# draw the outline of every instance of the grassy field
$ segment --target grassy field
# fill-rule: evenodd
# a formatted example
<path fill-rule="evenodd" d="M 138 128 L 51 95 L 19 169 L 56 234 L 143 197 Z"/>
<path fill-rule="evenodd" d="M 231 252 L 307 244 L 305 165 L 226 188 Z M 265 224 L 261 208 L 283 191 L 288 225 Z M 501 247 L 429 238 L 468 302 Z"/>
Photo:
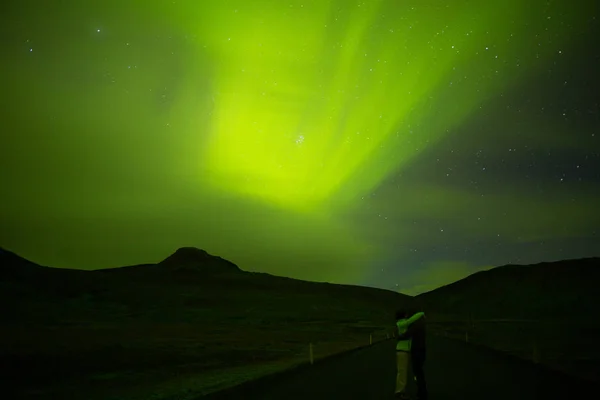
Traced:
<path fill-rule="evenodd" d="M 15 331 L 5 333 L 12 338 L 17 334 L 21 345 L 28 345 L 28 351 L 13 352 L 14 360 L 4 359 L 11 367 L 13 385 L 19 381 L 25 397 L 69 398 L 74 394 L 79 398 L 99 399 L 110 398 L 147 398 L 150 393 L 155 398 L 167 398 L 189 392 L 193 394 L 204 393 L 298 364 L 309 361 L 308 335 L 313 341 L 313 354 L 316 359 L 367 344 L 369 337 L 349 336 L 344 340 L 313 331 L 295 333 L 276 331 L 266 333 L 259 330 L 246 329 L 246 340 L 240 340 L 240 335 L 231 331 L 212 336 L 205 334 L 187 332 L 195 328 L 199 331 L 201 327 L 159 327 L 150 325 L 129 330 L 125 327 L 97 329 L 74 328 L 61 330 L 60 338 L 48 330 L 38 329 L 35 334 Z M 46 335 L 42 341 L 34 335 Z M 147 332 L 142 334 L 139 330 L 146 328 Z M 29 346 L 36 341 L 38 346 Z"/>
<path fill-rule="evenodd" d="M 508 353 L 518 357 L 536 362 L 567 373 L 571 375 L 600 382 L 600 346 L 598 342 L 600 335 L 600 324 L 596 321 L 583 320 L 561 321 L 529 321 L 509 319 L 495 319 L 491 320 L 452 320 L 430 322 L 431 332 L 437 334 L 463 341 L 467 340 L 471 343 L 485 346 Z"/>

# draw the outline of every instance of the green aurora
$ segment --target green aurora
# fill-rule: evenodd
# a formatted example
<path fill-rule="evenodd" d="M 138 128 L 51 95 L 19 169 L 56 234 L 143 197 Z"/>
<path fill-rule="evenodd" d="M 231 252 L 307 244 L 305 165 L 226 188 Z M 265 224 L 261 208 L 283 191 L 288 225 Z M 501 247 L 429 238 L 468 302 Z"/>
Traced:
<path fill-rule="evenodd" d="M 537 71 L 569 34 L 567 26 L 578 23 L 582 15 L 570 14 L 556 28 L 550 18 L 539 22 L 534 19 L 538 11 L 518 1 L 500 2 L 463 2 L 457 5 L 438 1 L 378 1 L 359 2 L 320 1 L 254 1 L 206 2 L 201 6 L 178 7 L 164 12 L 173 15 L 173 25 L 198 36 L 197 52 L 213 61 L 213 109 L 206 124 L 209 133 L 202 146 L 199 180 L 205 177 L 215 187 L 289 209 L 307 212 L 326 212 L 355 204 L 357 199 L 376 188 L 385 177 L 402 168 L 422 150 L 435 143 L 450 129 L 464 121 L 483 102 Z M 536 46 L 546 38 L 526 34 L 532 19 L 558 35 L 552 46 Z M 419 135 L 411 135 L 412 127 L 421 127 Z M 563 14 L 565 10 L 547 10 Z"/>
<path fill-rule="evenodd" d="M 550 196 L 527 190 L 504 190 L 497 185 L 483 204 L 472 190 L 436 184 L 417 178 L 390 185 L 389 181 L 413 171 L 495 101 L 537 77 L 581 41 L 596 5 L 550 1 L 425 1 L 377 0 L 141 1 L 137 0 L 37 6 L 14 1 L 2 18 L 2 35 L 12 38 L 2 67 L 7 138 L 1 176 L 8 193 L 2 199 L 0 244 L 45 265 L 88 269 L 157 261 L 181 246 L 196 246 L 236 262 L 241 268 L 306 279 L 422 290 L 514 258 L 425 255 L 416 259 L 412 250 L 421 244 L 445 242 L 430 233 L 432 226 L 470 212 L 473 217 L 454 225 L 461 238 L 445 239 L 446 247 L 502 235 L 515 244 L 536 242 L 545 237 L 569 238 L 589 235 L 596 220 L 597 185 L 573 187 Z M 527 142 L 559 141 L 558 147 L 569 146 L 559 133 Z M 510 221 L 496 209 L 506 206 L 521 216 Z M 540 129 L 533 115 L 520 115 L 520 120 Z M 581 193 L 576 207 L 569 203 L 573 193 Z M 485 228 L 477 224 L 474 214 L 487 220 Z M 414 219 L 437 221 L 414 226 Z M 525 252 L 524 261 L 542 256 Z M 548 217 L 567 211 L 567 218 Z M 473 135 L 461 141 L 467 148 Z"/>

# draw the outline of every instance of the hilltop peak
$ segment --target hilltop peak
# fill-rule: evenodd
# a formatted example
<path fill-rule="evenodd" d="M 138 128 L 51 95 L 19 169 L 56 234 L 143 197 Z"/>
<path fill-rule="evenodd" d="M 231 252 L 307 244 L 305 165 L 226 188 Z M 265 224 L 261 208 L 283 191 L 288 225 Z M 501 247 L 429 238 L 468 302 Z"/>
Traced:
<path fill-rule="evenodd" d="M 194 247 L 181 247 L 176 250 L 170 257 L 182 257 L 191 258 L 202 259 L 210 256 L 205 250 Z"/>
<path fill-rule="evenodd" d="M 204 250 L 193 247 L 183 247 L 178 249 L 171 255 L 159 263 L 159 265 L 164 265 L 176 269 L 191 269 L 206 272 L 216 273 L 223 272 L 241 271 L 238 266 L 231 262 L 220 257 L 211 255 Z"/>

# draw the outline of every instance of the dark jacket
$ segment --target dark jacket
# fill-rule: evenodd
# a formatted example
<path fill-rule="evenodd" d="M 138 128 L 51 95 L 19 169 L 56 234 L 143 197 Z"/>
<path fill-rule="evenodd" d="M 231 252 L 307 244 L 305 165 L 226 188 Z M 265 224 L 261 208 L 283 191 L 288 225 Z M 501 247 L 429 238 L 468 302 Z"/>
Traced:
<path fill-rule="evenodd" d="M 408 328 L 411 334 L 412 340 L 411 352 L 415 353 L 420 352 L 424 353 L 425 351 L 426 345 L 425 341 L 426 337 L 426 324 L 425 319 L 421 319 L 417 321 L 412 325 Z"/>

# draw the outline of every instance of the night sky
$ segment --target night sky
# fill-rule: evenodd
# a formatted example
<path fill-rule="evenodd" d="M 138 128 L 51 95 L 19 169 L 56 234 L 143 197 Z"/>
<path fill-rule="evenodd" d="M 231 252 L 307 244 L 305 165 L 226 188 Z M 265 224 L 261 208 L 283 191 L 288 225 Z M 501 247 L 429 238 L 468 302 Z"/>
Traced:
<path fill-rule="evenodd" d="M 228 259 L 245 269 L 304 279 L 375 286 L 415 294 L 461 278 L 473 272 L 508 263 L 528 263 L 600 255 L 600 37 L 598 1 L 332 0 L 76 0 L 54 1 L 9 0 L 0 4 L 0 64 L 2 125 L 0 169 L 0 245 L 42 265 L 88 269 L 157 262 L 182 246 L 194 246 Z"/>

